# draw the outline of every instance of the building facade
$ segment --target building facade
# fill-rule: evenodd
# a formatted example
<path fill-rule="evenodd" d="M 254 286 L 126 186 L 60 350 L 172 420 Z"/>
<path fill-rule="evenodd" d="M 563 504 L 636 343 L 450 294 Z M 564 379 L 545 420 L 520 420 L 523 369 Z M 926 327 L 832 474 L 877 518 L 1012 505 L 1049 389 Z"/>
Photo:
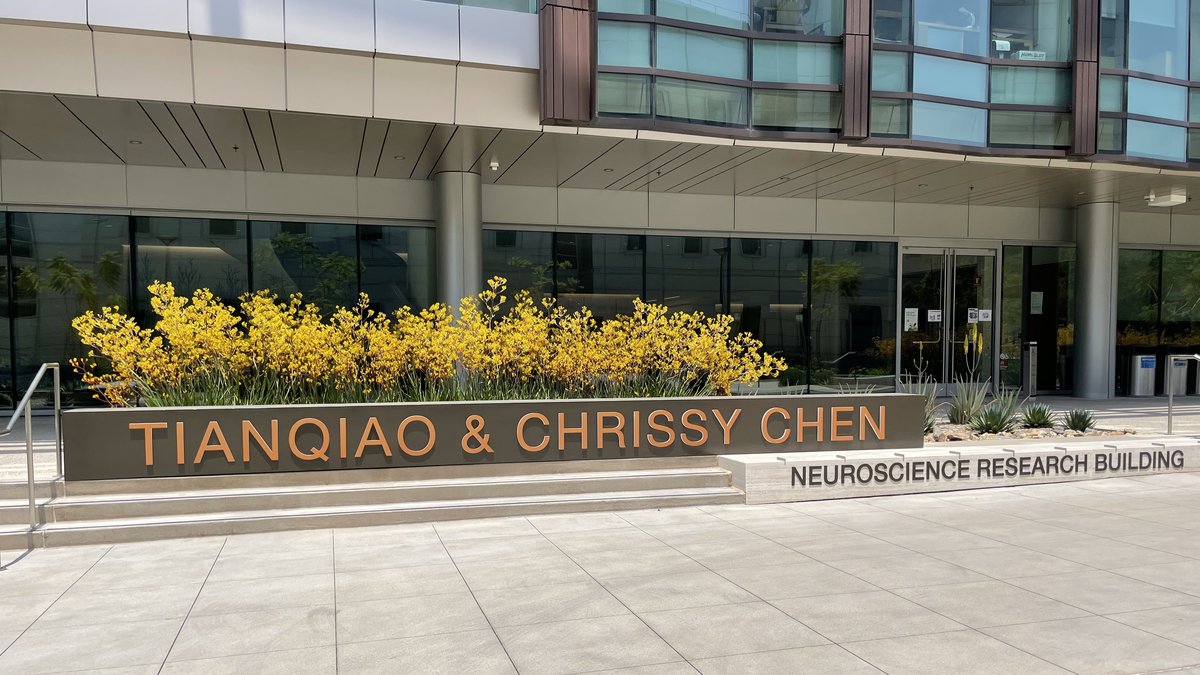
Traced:
<path fill-rule="evenodd" d="M 0 203 L 5 223 L 0 330 L 0 401 L 14 401 L 41 363 L 79 355 L 68 321 L 83 310 L 115 303 L 147 316 L 146 284 L 166 279 L 185 292 L 204 286 L 230 300 L 251 289 L 301 293 L 324 306 L 350 303 L 363 291 L 380 310 L 458 300 L 492 276 L 603 317 L 626 311 L 638 296 L 682 310 L 729 313 L 792 366 L 771 387 L 810 393 L 869 386 L 884 391 L 920 375 L 948 384 L 966 377 L 1092 398 L 1138 393 L 1130 373 L 1155 355 L 1153 394 L 1164 392 L 1166 354 L 1200 352 L 1200 210 L 1188 196 L 1200 187 L 1200 0 L 538 0 L 466 0 L 461 4 L 408 0 L 0 0 Z"/>

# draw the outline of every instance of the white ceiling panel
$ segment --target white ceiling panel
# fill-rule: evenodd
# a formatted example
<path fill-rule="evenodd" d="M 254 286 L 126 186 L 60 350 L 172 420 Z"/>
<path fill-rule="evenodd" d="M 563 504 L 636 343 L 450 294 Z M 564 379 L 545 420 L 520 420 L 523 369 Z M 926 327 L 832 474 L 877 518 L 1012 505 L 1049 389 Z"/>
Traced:
<path fill-rule="evenodd" d="M 499 129 L 489 128 L 467 127 L 459 127 L 458 131 L 451 140 L 435 163 L 433 171 L 466 171 L 476 165 L 499 133 Z M 490 169 L 485 170 L 490 173 Z"/>
<path fill-rule="evenodd" d="M 273 122 L 270 113 L 266 111 L 246 109 L 245 113 L 263 170 L 271 172 L 282 172 L 282 166 L 276 141 Z"/>
<path fill-rule="evenodd" d="M 102 163 L 121 163 L 121 159 L 92 132 L 54 96 L 46 95 L 5 93 L 0 98 L 0 130 L 14 140 L 39 157 L 47 160 Z"/>
<path fill-rule="evenodd" d="M 471 169 L 476 172 L 481 174 L 482 180 L 485 184 L 495 183 L 506 170 L 513 166 L 534 143 L 543 135 L 539 132 L 516 130 L 502 130 L 485 150 Z M 493 171 L 489 167 L 493 161 L 497 164 L 497 170 Z"/>
<path fill-rule="evenodd" d="M 156 129 L 171 146 L 175 153 L 188 168 L 204 168 L 204 163 L 196 152 L 185 134 L 165 104 L 161 102 L 141 102 L 142 108 L 154 124 Z"/>
<path fill-rule="evenodd" d="M 173 103 L 167 103 L 167 108 L 206 168 L 215 169 L 225 168 L 220 155 L 214 146 L 209 134 L 199 119 L 193 106 L 189 104 Z"/>
<path fill-rule="evenodd" d="M 381 157 L 388 128 L 388 120 L 370 119 L 366 123 L 359 160 L 357 175 L 367 177 L 375 175 Z"/>
<path fill-rule="evenodd" d="M 429 136 L 421 151 L 409 177 L 415 179 L 427 179 L 431 177 L 436 163 L 460 129 L 452 125 L 437 125 Z"/>
<path fill-rule="evenodd" d="M 244 110 L 236 108 L 202 107 L 197 107 L 196 112 L 224 165 L 227 169 L 261 171 L 262 165 Z"/>
<path fill-rule="evenodd" d="M 563 187 L 590 189 L 605 189 L 621 182 L 640 170 L 645 170 L 656 162 L 663 163 L 688 151 L 691 146 L 667 141 L 645 141 L 630 139 L 604 139 L 617 142 L 563 182 Z"/>
<path fill-rule="evenodd" d="M 283 171 L 290 173 L 345 175 L 357 175 L 365 128 L 365 119 L 289 112 L 272 112 L 271 116 Z"/>
<path fill-rule="evenodd" d="M 38 157 L 2 132 L 0 132 L 0 158 L 7 159 L 28 159 L 32 160 L 39 159 Z"/>
<path fill-rule="evenodd" d="M 430 141 L 435 128 L 432 124 L 409 123 L 390 121 L 385 136 L 383 148 L 375 176 L 383 178 L 410 178 L 425 146 Z"/>
<path fill-rule="evenodd" d="M 61 102 L 115 153 L 127 164 L 155 166 L 183 166 L 184 162 L 137 101 L 80 97 L 60 96 Z"/>

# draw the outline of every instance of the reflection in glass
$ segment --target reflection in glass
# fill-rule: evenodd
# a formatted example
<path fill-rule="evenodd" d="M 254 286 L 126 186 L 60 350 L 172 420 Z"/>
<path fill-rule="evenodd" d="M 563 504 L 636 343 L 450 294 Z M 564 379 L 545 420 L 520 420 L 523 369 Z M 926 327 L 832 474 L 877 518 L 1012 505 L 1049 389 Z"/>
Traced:
<path fill-rule="evenodd" d="M 844 0 L 753 0 L 752 30 L 763 31 L 789 32 L 807 35 L 826 36 L 841 35 L 843 31 Z"/>
<path fill-rule="evenodd" d="M 1101 75 L 1099 89 L 1099 110 L 1107 112 L 1123 112 L 1125 108 L 1125 78 L 1119 76 Z"/>
<path fill-rule="evenodd" d="M 776 130 L 825 131 L 834 131 L 841 125 L 841 95 L 836 92 L 755 90 L 753 94 L 753 123 L 756 127 Z"/>
<path fill-rule="evenodd" d="M 1162 252 L 1162 285 L 1161 332 L 1163 344 L 1186 348 L 1190 354 L 1200 350 L 1200 291 L 1200 251 L 1167 250 Z"/>
<path fill-rule="evenodd" d="M 650 76 L 603 73 L 597 73 L 597 112 L 601 115 L 622 115 L 626 116 L 650 114 Z"/>
<path fill-rule="evenodd" d="M 753 44 L 753 80 L 767 82 L 827 84 L 839 84 L 842 80 L 842 53 L 841 46 L 823 43 L 788 42 L 755 40 Z"/>
<path fill-rule="evenodd" d="M 1049 61 L 1069 61 L 1071 52 L 1072 0 L 991 0 L 991 36 L 992 56 L 1007 59 Z"/>
<path fill-rule="evenodd" d="M 12 230 L 11 248 L 16 304 L 9 312 L 14 315 L 16 339 L 16 365 L 17 391 L 23 391 L 43 362 L 63 362 L 83 355 L 83 348 L 70 324 L 72 319 L 87 310 L 97 311 L 104 306 L 117 306 L 128 310 L 129 221 L 127 216 L 36 213 L 11 213 L 10 219 Z M 68 367 L 63 376 L 74 377 Z"/>
<path fill-rule="evenodd" d="M 1069 146 L 1071 142 L 1070 131 L 1071 120 L 1069 114 L 1043 111 L 1028 112 L 1024 111 L 992 110 L 989 117 L 989 143 L 993 145 L 1011 147 L 1050 148 Z"/>
<path fill-rule="evenodd" d="M 693 31 L 661 26 L 656 31 L 656 66 L 660 69 L 737 79 L 747 79 L 747 45 L 744 39 L 697 31 Z"/>
<path fill-rule="evenodd" d="M 1132 70 L 1183 79 L 1188 77 L 1188 0 L 1134 0 L 1128 4 L 1129 17 L 1128 32 L 1128 69 Z"/>
<path fill-rule="evenodd" d="M 1127 82 L 1128 92 L 1128 113 L 1185 121 L 1187 119 L 1188 91 L 1186 87 L 1137 78 L 1129 78 Z"/>
<path fill-rule="evenodd" d="M 633 67 L 650 67 L 650 53 L 651 37 L 649 24 L 628 22 L 598 21 L 597 26 L 597 61 L 598 65 Z"/>
<path fill-rule="evenodd" d="M 971 255 L 957 254 L 953 256 L 954 266 L 952 271 L 953 295 L 951 306 L 952 336 L 950 347 L 952 366 L 948 381 L 959 379 L 981 382 L 991 379 L 993 363 L 993 340 L 991 332 L 992 323 L 972 323 L 970 319 L 971 309 L 992 310 L 995 294 L 995 257 L 988 255 Z M 977 334 L 982 336 L 982 350 L 964 347 L 964 342 L 974 339 L 978 342 Z"/>
<path fill-rule="evenodd" d="M 1117 320 L 1116 324 L 1117 366 L 1116 389 L 1119 394 L 1126 393 L 1128 389 L 1127 377 L 1131 358 L 1140 354 L 1155 354 L 1160 341 L 1159 319 L 1162 276 L 1162 251 L 1130 249 L 1121 248 L 1118 254 Z"/>
<path fill-rule="evenodd" d="M 1188 111 L 1189 109 L 1188 121 L 1193 122 L 1200 122 L 1200 89 L 1191 89 L 1189 92 L 1189 98 Z"/>
<path fill-rule="evenodd" d="M 632 300 L 642 294 L 645 245 L 645 237 L 641 235 L 558 233 L 555 238 L 555 257 L 558 303 L 569 310 L 587 306 L 599 321 L 632 311 Z"/>
<path fill-rule="evenodd" d="M 819 392 L 822 386 L 835 393 L 843 385 L 872 385 L 878 390 L 890 389 L 894 385 L 895 335 L 896 244 L 883 242 L 815 241 L 812 245 L 812 260 L 808 279 L 811 290 L 812 389 Z"/>
<path fill-rule="evenodd" d="M 657 0 L 655 4 L 657 16 L 738 29 L 748 29 L 747 4 L 742 0 Z"/>
<path fill-rule="evenodd" d="M 288 222 L 252 221 L 250 225 L 252 240 L 252 279 L 254 290 L 267 289 L 284 298 L 293 293 L 302 293 L 306 302 L 313 302 L 326 311 L 332 311 L 335 306 L 349 306 L 356 302 L 359 270 L 356 258 L 356 225 Z"/>
<path fill-rule="evenodd" d="M 536 299 L 553 295 L 555 274 L 552 244 L 554 235 L 547 231 L 485 230 L 483 234 L 482 264 L 484 281 L 495 276 L 501 276 L 508 280 L 509 296 L 521 290 L 528 290 Z"/>
<path fill-rule="evenodd" d="M 1151 123 L 1138 120 L 1126 120 L 1126 153 L 1133 156 L 1179 162 L 1186 161 L 1187 128 Z"/>
<path fill-rule="evenodd" d="M 1026 246 L 1004 246 L 1001 274 L 1001 297 L 998 380 L 1002 387 L 1021 387 L 1023 378 L 1024 348 L 1023 326 L 1025 314 L 1023 300 L 1026 294 L 1024 283 Z"/>
<path fill-rule="evenodd" d="M 951 319 L 940 315 L 944 309 L 945 279 L 945 256 L 941 254 L 904 253 L 902 263 L 901 305 L 907 310 L 901 328 L 900 372 L 905 380 L 918 381 L 928 378 L 945 383 L 943 322 Z"/>
<path fill-rule="evenodd" d="M 731 249 L 731 273 L 730 290 L 731 310 L 739 331 L 750 333 L 764 342 L 764 351 L 781 355 L 790 366 L 780 377 L 781 384 L 788 386 L 806 385 L 808 381 L 807 363 L 808 343 L 806 326 L 808 306 L 806 275 L 808 270 L 811 245 L 810 241 L 764 239 L 733 239 Z"/>
<path fill-rule="evenodd" d="M 872 67 L 871 82 L 873 90 L 905 92 L 909 91 L 909 54 L 902 52 L 881 51 L 875 50 L 872 56 Z"/>
<path fill-rule="evenodd" d="M 1188 161 L 1195 161 L 1200 160 L 1200 129 L 1188 129 Z"/>
<path fill-rule="evenodd" d="M 746 126 L 748 121 L 746 89 L 706 83 L 665 78 L 659 77 L 655 86 L 656 105 L 656 115 L 661 118 L 726 126 Z"/>
<path fill-rule="evenodd" d="M 647 284 L 646 299 L 666 306 L 675 311 L 693 312 L 698 311 L 711 315 L 727 312 L 723 282 L 729 262 L 729 240 L 725 238 L 692 236 L 666 237 L 647 237 L 646 250 Z"/>
<path fill-rule="evenodd" d="M 913 91 L 917 93 L 983 102 L 987 100 L 988 67 L 984 64 L 920 54 L 913 54 Z"/>
<path fill-rule="evenodd" d="M 914 44 L 934 49 L 981 56 L 988 55 L 988 37 L 989 5 L 987 0 L 914 0 Z"/>
<path fill-rule="evenodd" d="M 908 101 L 900 99 L 893 99 L 873 98 L 871 102 L 870 119 L 870 132 L 872 136 L 907 137 L 909 132 L 908 115 L 909 110 Z"/>
<path fill-rule="evenodd" d="M 361 289 L 371 299 L 371 308 L 389 313 L 405 306 L 418 309 L 426 307 L 433 303 L 436 280 L 434 247 L 435 232 L 432 228 L 386 225 L 360 225 L 358 229 L 361 272 Z"/>
<path fill-rule="evenodd" d="M 898 44 L 911 44 L 911 0 L 876 0 L 873 4 L 874 16 L 874 41 Z"/>
<path fill-rule="evenodd" d="M 991 71 L 991 103 L 1035 105 L 1065 106 L 1070 105 L 1072 80 L 1070 71 L 1050 68 L 1014 67 L 992 66 Z"/>
<path fill-rule="evenodd" d="M 632 14 L 649 14 L 650 8 L 650 0 L 598 0 L 597 5 L 597 12 L 604 12 L 621 13 Z"/>
<path fill-rule="evenodd" d="M 1118 118 L 1100 117 L 1098 123 L 1098 151 L 1104 153 L 1124 153 L 1124 121 Z"/>
<path fill-rule="evenodd" d="M 1100 0 L 1100 67 L 1105 68 L 1122 68 L 1126 67 L 1125 48 L 1126 18 L 1125 11 L 1125 0 Z"/>
<path fill-rule="evenodd" d="M 207 288 L 225 302 L 236 302 L 240 295 L 248 291 L 247 270 L 246 221 L 151 217 L 139 217 L 135 219 L 136 265 L 137 277 L 134 288 L 139 316 L 149 316 L 149 296 L 145 288 L 154 281 L 168 281 L 174 284 L 177 294 L 190 296 L 196 289 Z"/>
<path fill-rule="evenodd" d="M 1067 391 L 1073 387 L 1074 353 L 1074 284 L 1077 252 L 1074 247 L 1030 246 L 1005 246 L 1004 251 L 1000 355 L 1000 382 L 1009 386 L 1021 386 L 1025 343 L 1036 342 L 1038 346 L 1037 378 L 1036 387 L 1038 391 Z"/>
<path fill-rule="evenodd" d="M 954 106 L 923 101 L 912 101 L 912 137 L 917 140 L 963 145 L 982 146 L 986 144 L 986 127 L 987 111 L 983 109 Z"/>

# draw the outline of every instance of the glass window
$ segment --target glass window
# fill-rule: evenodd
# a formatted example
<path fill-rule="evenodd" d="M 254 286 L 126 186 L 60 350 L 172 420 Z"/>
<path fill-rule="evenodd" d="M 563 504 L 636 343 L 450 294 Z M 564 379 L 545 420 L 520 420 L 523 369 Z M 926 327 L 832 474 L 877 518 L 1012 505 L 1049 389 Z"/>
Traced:
<path fill-rule="evenodd" d="M 753 93 L 753 123 L 755 127 L 783 130 L 824 131 L 833 131 L 841 126 L 841 95 L 835 92 L 756 90 Z"/>
<path fill-rule="evenodd" d="M 807 385 L 808 313 L 807 277 L 812 242 L 797 240 L 760 239 L 733 239 L 731 243 L 731 275 L 730 288 L 731 310 L 739 332 L 748 332 L 764 342 L 764 352 L 779 354 L 787 360 L 789 368 L 779 378 L 784 385 Z"/>
<path fill-rule="evenodd" d="M 1162 252 L 1162 297 L 1161 320 L 1162 343 L 1187 348 L 1194 351 L 1194 347 L 1200 345 L 1200 303 L 1196 302 L 1200 295 L 1200 251 L 1167 250 Z"/>
<path fill-rule="evenodd" d="M 1109 112 L 1124 112 L 1125 106 L 1125 79 L 1120 76 L 1101 76 L 1099 86 L 1099 110 Z"/>
<path fill-rule="evenodd" d="M 361 290 L 369 296 L 372 308 L 389 313 L 405 306 L 412 308 L 427 308 L 435 299 L 436 278 L 435 257 L 435 230 L 427 227 L 409 227 L 390 225 L 364 225 L 358 226 L 361 273 Z"/>
<path fill-rule="evenodd" d="M 874 13 L 874 41 L 898 44 L 909 44 L 911 40 L 911 0 L 877 0 L 873 3 Z"/>
<path fill-rule="evenodd" d="M 747 45 L 744 39 L 661 26 L 657 29 L 657 67 L 661 69 L 737 79 L 747 79 Z"/>
<path fill-rule="evenodd" d="M 597 73 L 597 110 L 600 115 L 650 115 L 650 78 L 646 76 L 605 73 Z"/>
<path fill-rule="evenodd" d="M 908 101 L 899 99 L 891 99 L 873 98 L 871 102 L 870 119 L 870 134 L 874 136 L 907 137 L 909 132 L 908 115 L 909 110 Z"/>
<path fill-rule="evenodd" d="M 982 102 L 987 100 L 987 66 L 983 64 L 918 54 L 913 55 L 913 92 Z"/>
<path fill-rule="evenodd" d="M 1105 68 L 1124 68 L 1126 64 L 1125 51 L 1125 39 L 1126 25 L 1125 6 L 1126 0 L 1100 0 L 1100 67 Z"/>
<path fill-rule="evenodd" d="M 656 11 L 658 16 L 736 29 L 748 29 L 747 3 L 742 0 L 656 0 Z"/>
<path fill-rule="evenodd" d="M 837 84 L 842 81 L 842 51 L 840 46 L 824 43 L 787 42 L 755 40 L 753 44 L 753 79 L 757 81 L 786 83 Z"/>
<path fill-rule="evenodd" d="M 1131 70 L 1184 79 L 1188 77 L 1188 0 L 1134 0 L 1129 3 L 1128 46 L 1128 68 Z"/>
<path fill-rule="evenodd" d="M 989 4 L 987 0 L 958 0 L 952 3 L 945 0 L 914 0 L 914 44 L 929 48 L 981 56 L 988 55 Z"/>
<path fill-rule="evenodd" d="M 587 306 L 599 321 L 632 311 L 632 300 L 643 295 L 643 266 L 645 250 L 645 237 L 641 235 L 602 234 L 576 234 L 558 233 L 555 238 L 556 255 L 555 259 L 558 303 L 570 310 Z"/>
<path fill-rule="evenodd" d="M 725 312 L 725 289 L 723 284 L 729 264 L 729 240 L 725 238 L 690 236 L 670 237 L 650 236 L 646 243 L 646 300 L 665 305 L 675 311 L 693 312 L 698 311 L 711 315 Z"/>
<path fill-rule="evenodd" d="M 812 391 L 836 392 L 844 385 L 873 385 L 877 391 L 894 387 L 895 356 L 897 257 L 896 244 L 883 242 L 813 241 L 808 283 L 811 290 Z"/>
<path fill-rule="evenodd" d="M 174 284 L 177 294 L 188 295 L 201 288 L 207 288 L 226 302 L 236 302 L 240 295 L 248 291 L 248 258 L 245 221 L 152 217 L 137 217 L 135 221 L 136 263 L 137 278 L 133 287 L 140 316 L 148 316 L 150 309 L 146 287 L 155 281 L 168 281 Z"/>
<path fill-rule="evenodd" d="M 642 15 L 649 14 L 650 0 L 598 0 L 597 7 L 597 11 L 602 12 L 622 13 L 631 14 L 638 14 Z"/>
<path fill-rule="evenodd" d="M 656 113 L 658 117 L 683 121 L 730 126 L 746 126 L 748 121 L 746 89 L 706 83 L 664 78 L 659 77 L 656 83 L 655 91 Z"/>
<path fill-rule="evenodd" d="M 1187 103 L 1188 91 L 1186 87 L 1130 77 L 1127 81 L 1128 101 L 1128 113 L 1179 120 L 1187 120 Z"/>
<path fill-rule="evenodd" d="M 1124 121 L 1118 118 L 1100 117 L 1098 125 L 1098 150 L 1103 153 L 1124 153 Z"/>
<path fill-rule="evenodd" d="M 984 146 L 987 141 L 987 111 L 983 109 L 949 105 L 920 101 L 912 101 L 912 139 L 960 145 Z"/>
<path fill-rule="evenodd" d="M 650 50 L 651 40 L 649 24 L 625 22 L 599 21 L 597 31 L 597 61 L 599 65 L 634 67 L 650 67 Z"/>
<path fill-rule="evenodd" d="M 1200 129 L 1189 129 L 1188 134 L 1188 161 L 1195 161 L 1200 160 Z"/>
<path fill-rule="evenodd" d="M 1126 154 L 1134 156 L 1180 162 L 1186 161 L 1187 130 L 1183 127 L 1178 127 L 1135 120 L 1126 120 Z"/>
<path fill-rule="evenodd" d="M 1045 68 L 1028 68 L 993 66 L 991 70 L 991 103 L 1066 106 L 1071 103 L 1072 87 L 1071 72 L 1064 70 Z"/>
<path fill-rule="evenodd" d="M 1120 249 L 1118 259 L 1118 277 L 1117 340 L 1118 346 L 1158 345 L 1158 333 L 1157 328 L 1159 305 L 1161 273 L 1161 251 L 1149 250 Z"/>
<path fill-rule="evenodd" d="M 810 35 L 824 36 L 841 35 L 843 31 L 844 0 L 753 0 L 752 29 L 759 31 L 789 32 Z"/>
<path fill-rule="evenodd" d="M 991 0 L 991 38 L 992 56 L 1007 59 L 1050 61 L 1069 61 L 1071 53 L 1072 0 Z"/>
<path fill-rule="evenodd" d="M 535 0 L 460 0 L 459 4 L 466 6 L 513 11 L 534 14 L 537 10 L 537 6 Z"/>
<path fill-rule="evenodd" d="M 84 349 L 70 323 L 77 316 L 88 310 L 98 311 L 101 307 L 114 305 L 127 309 L 129 289 L 129 218 L 125 216 L 36 213 L 11 213 L 12 235 L 11 248 L 16 307 L 11 309 L 16 346 L 15 363 L 17 390 L 23 393 L 42 363 L 67 361 L 84 355 Z M 71 369 L 65 368 L 64 375 L 71 377 Z"/>
<path fill-rule="evenodd" d="M 1189 115 L 1188 120 L 1192 122 L 1196 122 L 1200 121 L 1200 89 L 1192 89 L 1189 93 Z"/>
<path fill-rule="evenodd" d="M 552 296 L 554 291 L 555 267 L 552 248 L 553 234 L 547 231 L 485 230 L 483 234 L 483 245 L 482 260 L 484 281 L 498 275 L 508 280 L 509 296 L 521 290 L 528 290 L 536 298 Z"/>
<path fill-rule="evenodd" d="M 901 52 L 877 51 L 872 52 L 872 89 L 878 91 L 894 91 L 905 92 L 909 91 L 909 54 Z"/>
<path fill-rule="evenodd" d="M 1003 146 L 1043 148 L 1066 147 L 1070 145 L 1070 117 L 1067 113 L 994 110 L 989 114 L 989 132 L 990 144 Z"/>
<path fill-rule="evenodd" d="M 356 253 L 356 225 L 291 222 L 251 221 L 250 226 L 252 241 L 252 290 L 266 289 L 285 297 L 294 293 L 302 293 L 306 302 L 313 302 L 325 311 L 331 311 L 337 306 L 348 307 L 357 301 L 359 272 Z"/>
<path fill-rule="evenodd" d="M 1190 36 L 1190 48 L 1191 60 L 1190 77 L 1194 80 L 1200 80 L 1200 2 L 1191 2 L 1191 17 L 1189 34 Z"/>

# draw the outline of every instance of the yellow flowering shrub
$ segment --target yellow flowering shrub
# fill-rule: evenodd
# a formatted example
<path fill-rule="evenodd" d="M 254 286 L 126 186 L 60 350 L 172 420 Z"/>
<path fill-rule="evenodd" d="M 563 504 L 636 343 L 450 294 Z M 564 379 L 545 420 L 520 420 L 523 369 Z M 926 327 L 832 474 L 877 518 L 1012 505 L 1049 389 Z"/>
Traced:
<path fill-rule="evenodd" d="M 736 383 L 752 384 L 785 368 L 782 360 L 762 352 L 762 343 L 747 334 L 733 334 L 733 317 L 669 311 L 666 307 L 635 300 L 633 313 L 599 323 L 586 308 L 569 312 L 549 299 L 536 300 L 526 291 L 506 297 L 506 280 L 496 277 L 481 294 L 461 300 L 456 312 L 442 303 L 416 312 L 406 307 L 389 315 L 371 310 L 365 294 L 354 307 L 338 307 L 328 315 L 296 293 L 285 300 L 266 292 L 243 295 L 235 308 L 203 288 L 189 297 L 177 296 L 171 283 L 154 283 L 149 288 L 156 324 L 144 329 L 114 306 L 83 314 L 72 322 L 89 353 L 72 364 L 110 405 L 195 405 L 615 396 L 651 396 L 729 394 Z"/>

